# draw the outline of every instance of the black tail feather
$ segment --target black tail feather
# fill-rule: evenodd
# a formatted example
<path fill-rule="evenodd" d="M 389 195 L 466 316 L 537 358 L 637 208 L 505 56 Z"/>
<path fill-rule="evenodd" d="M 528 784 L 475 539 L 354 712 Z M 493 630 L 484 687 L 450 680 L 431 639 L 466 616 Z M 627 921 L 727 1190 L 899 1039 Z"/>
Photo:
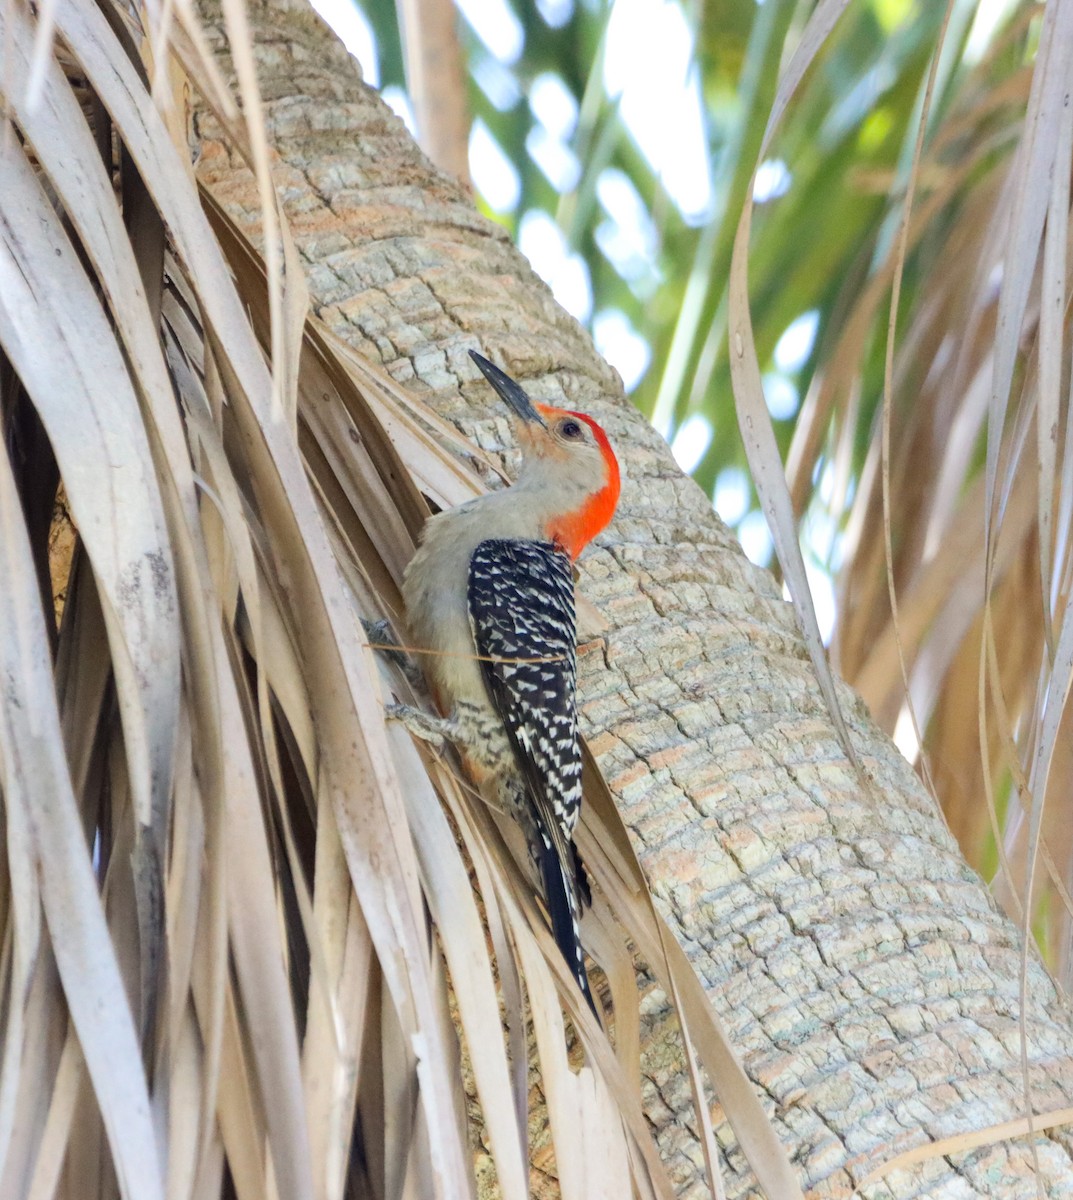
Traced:
<path fill-rule="evenodd" d="M 573 881 L 568 876 L 554 849 L 540 841 L 538 860 L 554 938 L 590 1009 L 599 1022 L 599 1016 L 589 985 L 579 933 L 578 922 L 580 914 Z"/>

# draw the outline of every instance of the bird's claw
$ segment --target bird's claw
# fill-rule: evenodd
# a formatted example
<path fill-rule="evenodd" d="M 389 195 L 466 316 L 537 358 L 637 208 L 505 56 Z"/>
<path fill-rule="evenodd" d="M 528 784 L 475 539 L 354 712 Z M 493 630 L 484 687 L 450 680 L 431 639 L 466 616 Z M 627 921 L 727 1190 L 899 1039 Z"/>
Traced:
<path fill-rule="evenodd" d="M 400 669 L 412 687 L 421 687 L 423 683 L 422 672 L 415 662 L 401 647 L 397 636 L 389 620 L 383 619 L 372 621 L 361 618 L 361 622 L 367 638 L 373 648 L 385 654 L 390 661 Z"/>
<path fill-rule="evenodd" d="M 445 749 L 447 738 L 443 727 L 444 723 L 442 718 L 435 717 L 412 706 L 399 703 L 385 705 L 385 719 L 400 721 L 411 734 L 441 752 Z"/>

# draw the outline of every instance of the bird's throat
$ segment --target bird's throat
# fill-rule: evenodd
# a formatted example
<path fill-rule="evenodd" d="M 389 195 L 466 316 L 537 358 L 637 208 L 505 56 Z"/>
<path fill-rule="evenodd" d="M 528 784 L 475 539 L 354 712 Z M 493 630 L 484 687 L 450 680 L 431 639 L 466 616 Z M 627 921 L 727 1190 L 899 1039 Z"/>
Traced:
<path fill-rule="evenodd" d="M 561 546 L 573 561 L 577 559 L 586 545 L 605 528 L 613 516 L 618 498 L 618 487 L 613 483 L 609 483 L 599 491 L 588 497 L 579 508 L 570 513 L 553 517 L 546 526 L 546 535 L 549 540 Z"/>

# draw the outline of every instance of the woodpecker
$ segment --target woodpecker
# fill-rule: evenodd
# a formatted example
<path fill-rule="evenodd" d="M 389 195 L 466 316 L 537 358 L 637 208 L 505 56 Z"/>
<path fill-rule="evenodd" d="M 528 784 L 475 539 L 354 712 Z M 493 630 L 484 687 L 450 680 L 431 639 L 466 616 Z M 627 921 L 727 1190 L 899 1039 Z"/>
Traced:
<path fill-rule="evenodd" d="M 572 839 L 583 800 L 576 697 L 576 635 L 573 564 L 584 548 L 611 520 L 620 492 L 620 469 L 605 432 L 587 415 L 533 402 L 516 382 L 484 357 L 471 351 L 472 359 L 515 416 L 523 463 L 515 485 L 435 515 L 426 523 L 420 546 L 405 573 L 403 592 L 410 632 L 423 661 L 441 718 L 399 707 L 395 711 L 414 733 L 429 740 L 454 742 L 474 780 L 491 786 L 502 807 L 520 824 L 543 888 L 556 942 L 594 1014 L 579 934 L 579 898 L 589 893 Z"/>

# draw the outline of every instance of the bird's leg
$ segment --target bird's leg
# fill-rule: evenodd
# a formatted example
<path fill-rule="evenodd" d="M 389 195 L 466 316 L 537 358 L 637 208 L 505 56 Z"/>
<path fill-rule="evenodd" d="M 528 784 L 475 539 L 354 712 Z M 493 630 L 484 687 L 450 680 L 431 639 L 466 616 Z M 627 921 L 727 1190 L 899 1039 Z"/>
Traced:
<path fill-rule="evenodd" d="M 461 704 L 450 717 L 439 717 L 409 705 L 396 703 L 385 706 L 385 717 L 399 720 L 412 735 L 441 751 L 448 742 L 458 749 L 474 781 L 479 784 L 492 780 L 492 786 L 480 788 L 480 796 L 493 810 L 518 819 L 523 808 L 520 797 L 524 788 L 520 781 L 512 779 L 512 773 L 502 774 L 504 761 L 511 765 L 509 744 L 501 729 L 487 729 L 487 718 L 482 723 L 480 711 L 467 704 Z"/>
<path fill-rule="evenodd" d="M 407 680 L 413 687 L 420 688 L 424 686 L 424 680 L 421 670 L 411 657 L 401 647 L 397 636 L 391 624 L 386 618 L 374 622 L 362 619 L 362 624 L 368 639 L 373 648 L 384 653 L 390 661 L 402 671 Z"/>
<path fill-rule="evenodd" d="M 410 705 L 394 704 L 385 707 L 387 718 L 400 720 L 413 735 L 426 742 L 441 747 L 445 741 L 454 745 L 462 754 L 467 765 L 479 781 L 490 776 L 498 776 L 513 766 L 512 752 L 501 723 L 492 710 L 461 701 L 448 717 L 438 717 Z"/>
<path fill-rule="evenodd" d="M 441 751 L 446 742 L 456 742 L 454 723 L 451 718 L 438 717 L 414 706 L 398 703 L 385 705 L 385 716 L 389 719 L 399 720 L 411 734 Z"/>

